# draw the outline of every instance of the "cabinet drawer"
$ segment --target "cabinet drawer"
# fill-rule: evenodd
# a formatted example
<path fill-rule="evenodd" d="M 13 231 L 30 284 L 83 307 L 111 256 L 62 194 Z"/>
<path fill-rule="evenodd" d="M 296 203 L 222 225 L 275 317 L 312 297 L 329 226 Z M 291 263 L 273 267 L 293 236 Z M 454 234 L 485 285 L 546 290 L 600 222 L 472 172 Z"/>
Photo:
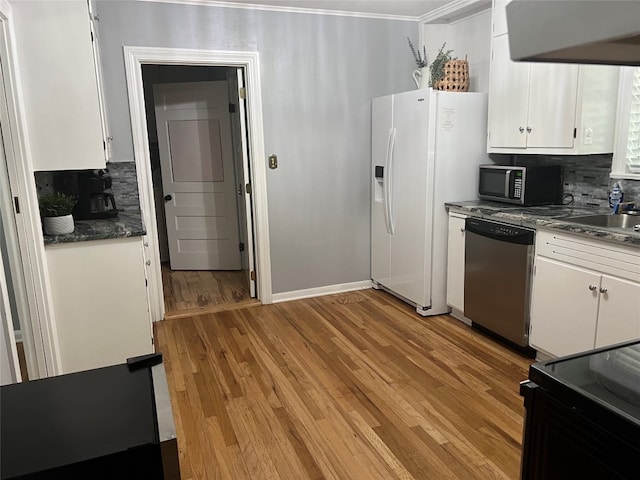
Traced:
<path fill-rule="evenodd" d="M 537 232 L 536 249 L 536 254 L 574 265 L 590 269 L 640 283 L 640 248 L 620 246 L 605 242 L 601 242 L 581 237 L 556 233 L 542 230 Z"/>

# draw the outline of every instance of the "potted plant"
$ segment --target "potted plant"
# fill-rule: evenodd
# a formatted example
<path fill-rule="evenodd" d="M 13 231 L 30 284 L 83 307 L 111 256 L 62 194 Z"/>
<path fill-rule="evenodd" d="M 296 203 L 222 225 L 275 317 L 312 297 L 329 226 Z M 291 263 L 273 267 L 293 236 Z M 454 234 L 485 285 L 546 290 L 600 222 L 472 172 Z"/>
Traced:
<path fill-rule="evenodd" d="M 39 199 L 39 206 L 41 214 L 43 218 L 43 224 L 44 230 L 47 235 L 62 235 L 74 232 L 74 223 L 72 214 L 72 210 L 77 201 L 74 197 L 69 196 L 59 192 L 55 192 L 43 195 Z"/>
<path fill-rule="evenodd" d="M 416 64 L 418 69 L 413 72 L 412 75 L 417 88 L 427 88 L 429 80 L 429 72 L 427 60 L 426 48 L 424 45 L 422 53 L 415 48 L 409 37 L 407 37 L 408 42 Z"/>

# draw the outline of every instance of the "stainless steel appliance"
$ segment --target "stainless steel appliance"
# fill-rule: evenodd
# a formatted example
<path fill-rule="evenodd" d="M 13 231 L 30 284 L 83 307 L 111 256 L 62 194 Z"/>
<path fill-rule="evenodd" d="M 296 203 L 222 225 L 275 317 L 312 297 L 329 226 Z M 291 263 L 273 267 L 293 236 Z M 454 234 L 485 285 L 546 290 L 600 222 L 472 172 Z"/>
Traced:
<path fill-rule="evenodd" d="M 464 289 L 464 315 L 474 323 L 522 347 L 528 346 L 530 282 L 533 260 L 534 230 L 473 218 L 467 218 L 465 222 L 465 266 Z"/>
<path fill-rule="evenodd" d="M 558 165 L 520 166 L 505 166 L 488 164 L 479 166 L 479 181 L 478 196 L 484 199 L 529 206 L 534 205 L 561 204 L 563 195 L 563 184 L 562 167 Z"/>

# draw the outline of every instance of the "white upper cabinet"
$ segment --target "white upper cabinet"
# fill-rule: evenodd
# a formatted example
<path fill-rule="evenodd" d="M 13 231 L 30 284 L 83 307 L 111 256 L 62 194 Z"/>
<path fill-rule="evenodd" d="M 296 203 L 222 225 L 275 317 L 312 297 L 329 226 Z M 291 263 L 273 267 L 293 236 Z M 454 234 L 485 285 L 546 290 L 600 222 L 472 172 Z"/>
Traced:
<path fill-rule="evenodd" d="M 619 67 L 587 65 L 570 65 L 518 62 L 511 61 L 504 6 L 509 2 L 496 0 L 494 4 L 492 45 L 490 73 L 488 131 L 487 152 L 492 153 L 515 153 L 577 155 L 613 152 L 614 133 L 619 75 Z"/>
<path fill-rule="evenodd" d="M 82 1 L 49 1 L 12 2 L 18 62 L 28 135 L 34 170 L 50 170 L 104 168 L 106 162 L 99 92 L 88 4 Z"/>

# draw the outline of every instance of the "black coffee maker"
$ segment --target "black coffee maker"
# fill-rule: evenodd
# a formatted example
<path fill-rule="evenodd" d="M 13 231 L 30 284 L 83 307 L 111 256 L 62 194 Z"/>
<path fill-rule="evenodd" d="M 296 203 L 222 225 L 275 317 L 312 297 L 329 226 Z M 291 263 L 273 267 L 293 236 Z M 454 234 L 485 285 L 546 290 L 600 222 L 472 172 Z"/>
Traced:
<path fill-rule="evenodd" d="M 90 170 L 78 172 L 77 177 L 77 203 L 72 212 L 75 219 L 82 220 L 112 218 L 118 215 L 113 194 L 109 191 L 112 185 L 112 180 L 106 168 L 99 170 Z"/>

